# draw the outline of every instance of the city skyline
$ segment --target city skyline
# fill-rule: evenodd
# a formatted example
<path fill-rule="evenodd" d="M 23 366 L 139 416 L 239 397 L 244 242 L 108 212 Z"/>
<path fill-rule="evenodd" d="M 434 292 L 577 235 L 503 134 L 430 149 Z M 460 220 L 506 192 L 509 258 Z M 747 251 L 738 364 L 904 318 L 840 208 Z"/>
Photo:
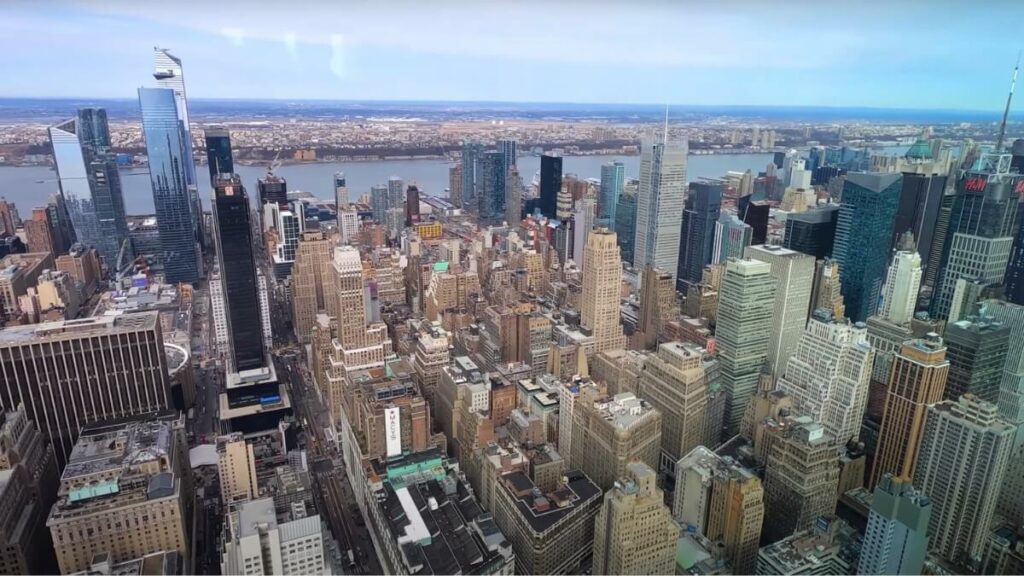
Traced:
<path fill-rule="evenodd" d="M 343 100 L 410 100 L 409 86 L 415 86 L 414 100 L 482 102 L 571 102 L 703 105 L 778 105 L 980 110 L 999 108 L 1018 46 L 1009 35 L 970 36 L 962 30 L 988 28 L 991 15 L 999 11 L 1007 22 L 1024 15 L 1024 8 L 1005 1 L 982 13 L 954 12 L 955 4 L 890 3 L 833 9 L 803 2 L 770 7 L 746 2 L 724 8 L 707 3 L 672 6 L 650 3 L 627 7 L 607 5 L 591 12 L 574 3 L 542 7 L 546 18 L 539 18 L 540 5 L 492 6 L 474 13 L 458 2 L 425 7 L 406 3 L 330 8 L 318 5 L 309 10 L 269 7 L 243 10 L 232 2 L 202 7 L 205 18 L 193 20 L 181 16 L 199 4 L 132 6 L 125 2 L 85 3 L 71 1 L 39 7 L 18 1 L 8 7 L 0 47 L 12 52 L 46 32 L 55 48 L 11 64 L 1 97 L 130 97 L 147 67 L 144 54 L 155 45 L 170 48 L 187 63 L 191 98 L 233 98 Z M 580 86 L 595 76 L 620 78 L 581 98 Z M 106 62 L 102 74 L 90 73 L 94 62 Z M 232 70 L 231 82 L 224 82 L 224 71 Z M 895 47 L 892 38 L 907 40 Z"/>

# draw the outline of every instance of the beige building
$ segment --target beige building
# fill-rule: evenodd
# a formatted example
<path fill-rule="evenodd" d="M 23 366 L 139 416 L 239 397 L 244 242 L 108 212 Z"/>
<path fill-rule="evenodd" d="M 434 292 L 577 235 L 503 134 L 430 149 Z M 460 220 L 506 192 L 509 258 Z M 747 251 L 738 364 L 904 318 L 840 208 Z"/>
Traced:
<path fill-rule="evenodd" d="M 845 306 L 841 291 L 842 290 L 839 271 L 837 263 L 828 258 L 815 262 L 815 274 L 810 303 L 810 313 L 819 308 L 828 310 L 835 319 L 845 318 Z"/>
<path fill-rule="evenodd" d="M 572 436 L 570 466 L 581 469 L 603 490 L 611 489 L 615 482 L 626 475 L 629 463 L 638 461 L 652 467 L 657 467 L 661 445 L 662 415 L 649 404 L 628 392 L 609 397 L 602 394 L 598 387 L 586 387 L 581 390 L 572 413 Z"/>
<path fill-rule="evenodd" d="M 640 308 L 637 329 L 639 336 L 642 340 L 642 348 L 654 349 L 660 341 L 664 341 L 664 330 L 665 324 L 676 319 L 679 313 L 679 309 L 676 302 L 675 280 L 672 274 L 665 271 L 648 265 L 644 269 L 641 282 Z"/>
<path fill-rule="evenodd" d="M 450 347 L 448 334 L 439 324 L 420 321 L 416 333 L 416 344 L 413 354 L 412 361 L 420 391 L 429 402 L 431 402 L 439 382 L 442 369 L 448 365 L 450 360 L 449 351 Z"/>
<path fill-rule="evenodd" d="M 617 245 L 616 234 L 605 228 L 597 228 L 589 233 L 584 257 L 582 294 L 581 301 L 581 325 L 592 332 L 594 339 L 594 354 L 608 349 L 625 348 L 625 339 L 620 322 L 619 306 L 622 271 L 620 251 Z"/>
<path fill-rule="evenodd" d="M 109 552 L 111 562 L 117 563 L 164 550 L 174 550 L 188 559 L 189 511 L 193 500 L 183 416 L 171 413 L 164 416 L 99 425 L 83 430 L 63 472 L 57 501 L 51 510 L 47 524 L 50 529 L 60 570 L 64 574 L 88 568 L 96 554 Z"/>
<path fill-rule="evenodd" d="M 795 351 L 807 321 L 815 267 L 814 257 L 776 245 L 759 245 L 746 247 L 744 256 L 771 264 L 771 274 L 776 280 L 776 286 L 768 353 L 767 359 L 769 368 L 776 377 L 785 373 L 786 362 Z"/>
<path fill-rule="evenodd" d="M 875 455 L 868 488 L 873 488 L 886 472 L 898 477 L 913 478 L 924 427 L 924 421 L 928 405 L 942 401 L 950 364 L 946 358 L 946 348 L 941 339 L 936 336 L 929 339 L 912 340 L 905 343 L 893 359 Z"/>
<path fill-rule="evenodd" d="M 623 392 L 638 393 L 640 380 L 644 370 L 644 366 L 651 353 L 644 351 L 616 349 L 618 350 L 608 350 L 595 355 L 589 364 L 591 375 L 595 381 L 603 382 L 607 387 L 608 394 L 613 395 Z"/>
<path fill-rule="evenodd" d="M 309 343 L 316 316 L 319 312 L 326 312 L 330 316 L 336 315 L 336 305 L 337 301 L 334 297 L 332 267 L 332 241 L 324 236 L 319 230 L 311 230 L 303 233 L 297 246 L 292 271 L 291 285 L 293 326 L 294 332 L 300 343 Z"/>
<path fill-rule="evenodd" d="M 467 308 L 472 297 L 481 294 L 480 278 L 475 272 L 469 271 L 456 272 L 451 270 L 447 262 L 435 264 L 425 295 L 426 300 L 425 313 L 428 320 L 433 321 L 440 320 L 444 312 L 462 310 Z"/>
<path fill-rule="evenodd" d="M 635 574 L 672 574 L 675 570 L 676 547 L 680 534 L 680 527 L 673 519 L 670 511 L 663 501 L 663 493 L 657 486 L 657 473 L 644 463 L 632 462 L 626 468 L 626 473 L 605 495 L 603 504 L 594 524 L 593 574 L 600 575 Z"/>
<path fill-rule="evenodd" d="M 102 273 L 99 254 L 93 247 L 89 249 L 78 249 L 56 258 L 55 264 L 58 270 L 65 272 L 74 278 L 81 288 L 83 294 L 86 298 L 93 293 L 102 277 Z"/>
<path fill-rule="evenodd" d="M 656 354 L 647 358 L 640 382 L 639 395 L 647 400 L 662 414 L 661 453 L 656 469 L 673 475 L 676 462 L 704 441 L 708 394 L 702 350 L 693 345 L 679 342 L 669 342 L 660 345 Z"/>
<path fill-rule="evenodd" d="M 216 444 L 218 459 L 217 467 L 220 480 L 220 488 L 223 501 L 228 504 L 235 502 L 254 499 L 258 494 L 258 490 L 255 466 L 255 458 L 252 445 L 246 442 L 242 434 L 237 432 L 226 436 L 218 437 Z"/>
<path fill-rule="evenodd" d="M 48 251 L 38 253 L 12 254 L 0 259 L 0 311 L 7 315 L 16 315 L 20 311 L 18 299 L 28 293 L 28 289 L 35 286 L 39 277 L 44 270 L 53 268 L 53 257 Z"/>

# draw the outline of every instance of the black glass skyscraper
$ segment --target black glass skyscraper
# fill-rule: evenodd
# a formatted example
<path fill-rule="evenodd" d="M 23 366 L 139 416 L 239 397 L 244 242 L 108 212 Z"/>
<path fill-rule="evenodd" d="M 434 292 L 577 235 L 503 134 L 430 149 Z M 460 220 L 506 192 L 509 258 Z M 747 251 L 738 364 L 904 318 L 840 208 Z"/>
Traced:
<path fill-rule="evenodd" d="M 821 259 L 832 256 L 836 226 L 840 208 L 838 204 L 831 204 L 813 208 L 802 213 L 790 214 L 786 220 L 783 247 L 793 250 Z"/>
<path fill-rule="evenodd" d="M 539 192 L 541 213 L 548 218 L 555 218 L 557 211 L 557 198 L 562 186 L 562 158 L 558 156 L 545 155 L 541 157 L 540 172 L 540 188 Z"/>
<path fill-rule="evenodd" d="M 213 206 L 216 231 L 217 253 L 223 286 L 225 312 L 228 328 L 229 342 L 236 372 L 265 367 L 265 353 L 257 284 L 249 201 L 240 179 L 236 174 L 227 179 L 217 180 L 213 195 Z"/>
<path fill-rule="evenodd" d="M 1006 299 L 1012 303 L 1024 306 L 1024 203 L 1018 203 L 1018 217 L 1017 232 L 1006 274 Z"/>
<path fill-rule="evenodd" d="M 493 151 L 484 154 L 479 163 L 480 171 L 479 175 L 480 181 L 478 188 L 479 192 L 477 200 L 479 221 L 484 224 L 500 224 L 504 219 L 505 213 L 506 191 L 505 155 L 501 152 Z"/>
<path fill-rule="evenodd" d="M 476 206 L 476 193 L 479 182 L 479 168 L 478 164 L 484 148 L 479 144 L 474 142 L 465 142 L 462 147 L 461 166 L 461 195 L 462 205 L 471 209 Z"/>
<path fill-rule="evenodd" d="M 892 237 L 891 247 L 895 248 L 899 238 L 904 232 L 911 231 L 914 236 L 922 262 L 928 262 L 936 224 L 947 179 L 945 175 L 934 175 L 904 172 L 902 189 L 896 215 Z"/>
<path fill-rule="evenodd" d="M 260 204 L 274 203 L 283 208 L 287 207 L 288 203 L 287 196 L 287 183 L 285 179 L 278 177 L 271 173 L 269 173 L 262 178 L 258 179 L 258 195 Z"/>
<path fill-rule="evenodd" d="M 694 182 L 689 185 L 689 193 L 685 201 L 680 240 L 680 252 L 676 282 L 677 290 L 685 292 L 691 284 L 695 284 L 701 281 L 704 267 L 711 263 L 714 249 L 715 225 L 721 214 L 722 184 L 711 182 Z"/>
<path fill-rule="evenodd" d="M 752 231 L 751 238 L 751 245 L 758 245 L 765 244 L 767 240 L 768 223 L 770 216 L 770 205 L 765 201 L 754 201 L 751 194 L 738 199 L 737 206 L 742 221 L 750 226 Z"/>
<path fill-rule="evenodd" d="M 208 164 L 210 175 L 211 187 L 217 180 L 218 174 L 234 174 L 234 172 L 229 131 L 222 128 L 208 128 L 204 129 Z"/>
<path fill-rule="evenodd" d="M 635 194 L 621 194 L 618 200 L 614 225 L 622 261 L 632 265 L 634 258 L 634 252 L 637 199 Z"/>

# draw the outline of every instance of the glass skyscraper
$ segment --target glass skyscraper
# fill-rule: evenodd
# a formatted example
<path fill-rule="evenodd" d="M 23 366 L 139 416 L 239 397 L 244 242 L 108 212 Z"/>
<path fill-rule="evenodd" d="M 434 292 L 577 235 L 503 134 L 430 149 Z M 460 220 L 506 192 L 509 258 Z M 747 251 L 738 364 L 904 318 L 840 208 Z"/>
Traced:
<path fill-rule="evenodd" d="M 231 150 L 230 135 L 227 129 L 220 128 L 208 128 L 204 130 L 211 187 L 215 184 L 218 174 L 234 174 L 233 160 Z"/>
<path fill-rule="evenodd" d="M 126 243 L 123 262 L 130 262 L 134 256 L 129 239 L 121 183 L 115 159 L 109 150 L 110 141 L 106 111 L 98 108 L 82 108 L 76 117 L 48 128 L 53 150 L 61 193 L 77 239 L 80 243 L 96 248 L 111 271 L 116 268 L 121 247 Z"/>
<path fill-rule="evenodd" d="M 616 209 L 619 195 L 623 192 L 625 177 L 625 168 L 622 162 L 617 161 L 604 164 L 601 168 L 599 212 L 598 218 L 614 224 L 616 216 Z"/>
<path fill-rule="evenodd" d="M 540 169 L 540 183 L 539 187 L 540 209 L 542 215 L 548 218 L 555 218 L 557 211 L 557 198 L 562 186 L 562 158 L 558 156 L 546 155 L 541 156 Z"/>
<path fill-rule="evenodd" d="M 186 172 L 189 155 L 185 152 L 190 145 L 178 115 L 174 91 L 166 88 L 139 88 L 139 98 L 155 208 L 164 264 L 165 281 L 172 283 L 182 282 L 193 283 L 199 279 L 199 256 L 194 227 L 193 210 Z"/>
<path fill-rule="evenodd" d="M 461 166 L 461 192 L 462 206 L 469 208 L 476 206 L 476 188 L 478 180 L 478 161 L 483 152 L 483 148 L 480 144 L 473 142 L 465 142 L 462 147 Z"/>
<path fill-rule="evenodd" d="M 838 264 L 847 316 L 854 322 L 863 322 L 876 311 L 887 269 L 890 253 L 891 237 L 902 188 L 902 175 L 890 173 L 849 173 L 844 185 L 833 250 L 833 258 Z"/>
<path fill-rule="evenodd" d="M 634 257 L 634 246 L 636 215 L 636 195 L 623 193 L 618 200 L 614 228 L 617 236 L 617 240 L 620 248 L 622 261 L 632 265 Z"/>
<path fill-rule="evenodd" d="M 479 192 L 477 201 L 479 221 L 482 224 L 499 224 L 505 219 L 506 182 L 505 155 L 501 152 L 491 151 L 484 154 L 479 160 Z"/>
<path fill-rule="evenodd" d="M 721 205 L 723 184 L 708 182 L 694 182 L 689 185 L 689 193 L 685 201 L 680 242 L 676 289 L 685 292 L 691 284 L 699 284 L 702 278 L 704 267 L 711 263 L 714 253 L 714 241 L 716 224 L 721 214 Z"/>

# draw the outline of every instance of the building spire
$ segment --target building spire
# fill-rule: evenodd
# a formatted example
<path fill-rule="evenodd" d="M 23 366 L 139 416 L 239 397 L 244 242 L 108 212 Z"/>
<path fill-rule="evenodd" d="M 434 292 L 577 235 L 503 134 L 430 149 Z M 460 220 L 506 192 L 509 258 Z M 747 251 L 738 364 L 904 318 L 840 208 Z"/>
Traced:
<path fill-rule="evenodd" d="M 1012 76 L 1010 88 L 1006 105 L 1002 119 L 998 138 L 995 149 L 995 153 L 1000 154 L 1002 151 L 1008 117 L 1013 95 L 1019 67 L 1020 57 L 1020 52 L 1019 50 L 1017 61 Z"/>

